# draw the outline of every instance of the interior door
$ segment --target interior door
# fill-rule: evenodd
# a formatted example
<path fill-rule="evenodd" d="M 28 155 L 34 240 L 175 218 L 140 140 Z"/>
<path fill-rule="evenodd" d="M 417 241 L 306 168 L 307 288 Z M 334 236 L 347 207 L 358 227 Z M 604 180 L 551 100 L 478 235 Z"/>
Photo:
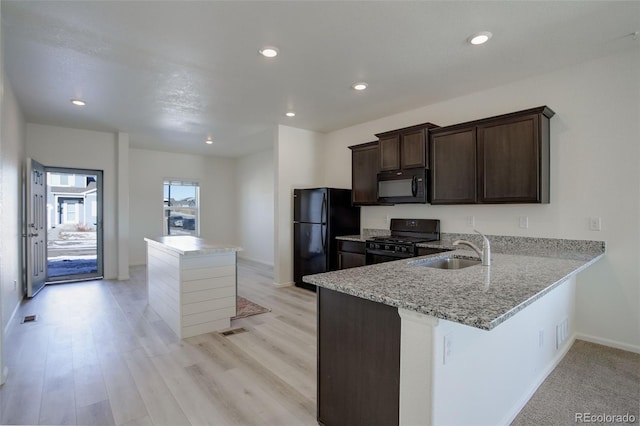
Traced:
<path fill-rule="evenodd" d="M 27 297 L 32 297 L 44 287 L 47 274 L 46 249 L 46 175 L 44 166 L 33 159 L 27 158 L 26 211 L 26 228 L 27 248 L 26 252 L 27 262 L 27 271 L 26 276 L 27 280 Z"/>

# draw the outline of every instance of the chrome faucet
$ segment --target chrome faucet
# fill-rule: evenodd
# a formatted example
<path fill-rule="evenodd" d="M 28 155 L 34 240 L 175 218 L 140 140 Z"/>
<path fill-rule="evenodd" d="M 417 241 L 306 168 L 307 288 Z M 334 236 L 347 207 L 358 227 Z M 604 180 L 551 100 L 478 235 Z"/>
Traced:
<path fill-rule="evenodd" d="M 490 243 L 489 239 L 482 233 L 474 229 L 474 231 L 483 237 L 482 251 L 476 245 L 469 241 L 465 240 L 457 240 L 453 242 L 453 246 L 461 245 L 465 245 L 473 249 L 479 256 L 483 266 L 490 266 L 490 258 L 491 254 Z"/>

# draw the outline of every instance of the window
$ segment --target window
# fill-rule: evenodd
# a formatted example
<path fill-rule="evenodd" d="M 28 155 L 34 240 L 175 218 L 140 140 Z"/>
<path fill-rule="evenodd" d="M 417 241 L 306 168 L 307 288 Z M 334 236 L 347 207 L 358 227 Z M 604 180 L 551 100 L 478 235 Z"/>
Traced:
<path fill-rule="evenodd" d="M 63 173 L 53 173 L 49 172 L 51 173 L 47 173 L 48 179 L 48 185 L 53 186 L 72 186 L 75 181 L 75 175 L 71 174 Z"/>
<path fill-rule="evenodd" d="M 173 180 L 166 179 L 164 182 L 164 216 L 165 220 L 164 235 L 186 235 L 199 236 L 199 184 L 196 182 Z"/>

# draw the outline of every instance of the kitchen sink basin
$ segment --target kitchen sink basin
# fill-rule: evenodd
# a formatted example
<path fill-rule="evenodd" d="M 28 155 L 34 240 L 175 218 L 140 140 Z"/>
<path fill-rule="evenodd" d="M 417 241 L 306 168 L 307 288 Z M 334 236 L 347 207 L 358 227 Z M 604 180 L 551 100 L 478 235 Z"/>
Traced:
<path fill-rule="evenodd" d="M 442 257 L 427 259 L 422 260 L 413 262 L 413 265 L 417 266 L 421 266 L 434 268 L 441 269 L 448 269 L 450 270 L 467 268 L 468 267 L 481 264 L 480 260 L 456 256 L 448 256 L 446 257 Z"/>

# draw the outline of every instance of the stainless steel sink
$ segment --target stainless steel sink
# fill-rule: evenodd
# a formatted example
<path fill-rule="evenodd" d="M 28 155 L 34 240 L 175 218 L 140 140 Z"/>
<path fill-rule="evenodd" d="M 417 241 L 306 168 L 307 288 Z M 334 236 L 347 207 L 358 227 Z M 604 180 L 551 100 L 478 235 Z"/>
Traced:
<path fill-rule="evenodd" d="M 481 261 L 479 260 L 456 256 L 451 256 L 434 258 L 432 259 L 426 259 L 413 262 L 411 263 L 416 266 L 421 266 L 434 268 L 441 269 L 447 269 L 452 270 L 457 269 L 461 269 L 481 264 Z"/>

